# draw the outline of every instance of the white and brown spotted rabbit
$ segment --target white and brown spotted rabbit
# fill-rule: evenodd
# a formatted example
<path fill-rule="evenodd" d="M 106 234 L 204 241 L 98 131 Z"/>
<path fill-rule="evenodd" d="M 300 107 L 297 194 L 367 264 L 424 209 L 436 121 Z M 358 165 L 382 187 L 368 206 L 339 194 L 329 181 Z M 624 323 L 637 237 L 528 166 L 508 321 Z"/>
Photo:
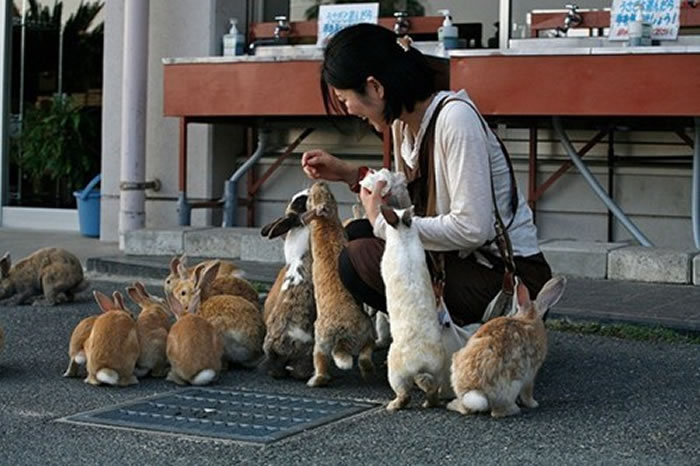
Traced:
<path fill-rule="evenodd" d="M 58 248 L 42 248 L 12 265 L 9 252 L 0 259 L 0 298 L 4 304 L 11 305 L 22 304 L 34 297 L 32 305 L 52 305 L 73 301 L 75 293 L 86 288 L 88 283 L 84 280 L 82 265 L 76 256 L 66 250 Z"/>
<path fill-rule="evenodd" d="M 95 385 L 104 384 L 123 386 L 139 383 L 133 372 L 140 353 L 140 349 L 135 320 L 124 305 L 123 296 L 118 291 L 114 291 L 112 299 L 98 291 L 94 291 L 94 297 L 103 312 L 94 322 L 89 335 L 84 344 L 87 371 L 88 375 L 84 382 Z"/>
<path fill-rule="evenodd" d="M 147 292 L 143 283 L 136 281 L 132 286 L 127 288 L 127 293 L 131 300 L 141 308 L 136 324 L 141 351 L 136 364 L 135 373 L 139 378 L 149 374 L 154 377 L 166 377 L 168 370 L 168 363 L 166 353 L 167 336 L 171 325 L 170 313 L 167 305 L 161 298 L 151 295 Z"/>
<path fill-rule="evenodd" d="M 166 352 L 171 368 L 167 376 L 167 380 L 183 385 L 188 383 L 194 385 L 206 385 L 217 379 L 221 370 L 223 346 L 217 332 L 211 324 L 197 313 L 200 301 L 199 293 L 195 293 L 186 310 L 182 305 L 172 294 L 165 295 L 171 311 L 175 316 L 177 320 L 170 329 L 167 340 Z"/>
<path fill-rule="evenodd" d="M 265 301 L 266 312 L 264 316 L 267 330 L 263 346 L 265 356 L 264 367 L 268 374 L 274 377 L 284 377 L 288 375 L 298 379 L 308 379 L 313 373 L 312 355 L 314 343 L 314 323 L 316 315 L 311 266 L 312 262 L 308 227 L 303 224 L 300 216 L 306 211 L 307 189 L 294 195 L 286 208 L 285 216 L 263 227 L 260 233 L 270 239 L 285 235 L 284 246 L 285 260 L 284 273 L 278 276 L 278 282 L 272 287 L 277 291 Z"/>
<path fill-rule="evenodd" d="M 515 415 L 520 412 L 516 399 L 527 408 L 536 408 L 538 404 L 533 397 L 535 377 L 545 359 L 547 351 L 547 334 L 542 317 L 562 296 L 567 281 L 562 276 L 548 280 L 533 303 L 524 284 L 518 283 L 516 287 L 518 312 L 513 317 L 499 317 L 485 323 L 468 341 L 466 346 L 453 355 L 451 380 L 456 397 L 446 408 L 465 414 L 489 411 L 494 418 Z"/>
<path fill-rule="evenodd" d="M 375 334 L 371 320 L 341 282 L 338 269 L 339 256 L 347 241 L 338 213 L 337 203 L 326 183 L 317 181 L 310 189 L 304 221 L 309 224 L 311 234 L 312 254 L 313 263 L 312 268 L 314 291 L 317 308 L 317 316 L 314 326 L 314 347 L 313 358 L 315 374 L 307 383 L 310 387 L 325 386 L 330 380 L 330 364 L 331 358 L 340 369 L 348 370 L 353 367 L 353 357 L 357 354 L 359 367 L 363 378 L 374 369 L 372 358 Z"/>

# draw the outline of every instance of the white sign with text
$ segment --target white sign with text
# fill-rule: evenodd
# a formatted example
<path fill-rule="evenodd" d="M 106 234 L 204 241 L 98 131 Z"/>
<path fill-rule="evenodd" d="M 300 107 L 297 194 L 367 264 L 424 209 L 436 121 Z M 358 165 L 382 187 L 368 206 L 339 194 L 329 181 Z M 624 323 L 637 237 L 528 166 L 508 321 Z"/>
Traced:
<path fill-rule="evenodd" d="M 324 46 L 331 35 L 348 26 L 360 23 L 370 23 L 377 24 L 378 21 L 379 3 L 359 3 L 357 4 L 320 5 L 318 17 L 317 45 Z"/>
<path fill-rule="evenodd" d="M 610 16 L 611 20 L 609 38 L 611 40 L 627 40 L 629 36 L 629 24 L 637 20 L 637 5 L 641 3 L 643 14 L 643 20 L 651 25 L 651 39 L 673 40 L 677 39 L 680 22 L 680 0 L 613 0 Z"/>

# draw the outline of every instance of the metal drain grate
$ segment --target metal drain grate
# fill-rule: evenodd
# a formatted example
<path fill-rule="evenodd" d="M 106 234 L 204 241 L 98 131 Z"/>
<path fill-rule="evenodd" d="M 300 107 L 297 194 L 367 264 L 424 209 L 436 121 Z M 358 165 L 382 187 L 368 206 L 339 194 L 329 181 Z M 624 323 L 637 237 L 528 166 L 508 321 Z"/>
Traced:
<path fill-rule="evenodd" d="M 188 388 L 130 402 L 125 404 L 77 414 L 61 419 L 66 422 L 147 430 L 262 443 L 269 443 L 314 427 L 338 420 L 374 407 L 372 404 L 352 401 L 305 397 L 248 391 L 223 390 L 207 388 Z"/>

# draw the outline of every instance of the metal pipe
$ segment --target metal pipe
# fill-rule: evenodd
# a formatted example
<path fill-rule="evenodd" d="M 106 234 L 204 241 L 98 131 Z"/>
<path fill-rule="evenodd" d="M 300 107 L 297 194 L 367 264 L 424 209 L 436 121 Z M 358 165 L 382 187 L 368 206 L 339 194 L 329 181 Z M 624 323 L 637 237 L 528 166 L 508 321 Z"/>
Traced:
<path fill-rule="evenodd" d="M 648 247 L 654 246 L 647 237 L 639 230 L 614 201 L 608 195 L 597 180 L 586 166 L 578 155 L 575 149 L 563 129 L 560 118 L 557 115 L 552 118 L 554 129 L 569 157 L 574 164 L 595 193 L 613 214 L 641 245 Z"/>
<path fill-rule="evenodd" d="M 266 153 L 270 130 L 264 128 L 259 130 L 258 135 L 258 146 L 254 152 L 233 174 L 230 179 L 226 181 L 224 189 L 224 210 L 223 227 L 232 227 L 236 225 L 237 195 L 237 181 Z"/>
<path fill-rule="evenodd" d="M 694 117 L 695 136 L 693 162 L 691 196 L 691 217 L 693 232 L 694 243 L 696 248 L 700 250 L 700 117 Z"/>
<path fill-rule="evenodd" d="M 505 49 L 509 48 L 509 44 L 511 24 L 511 0 L 499 0 L 499 49 Z"/>
<path fill-rule="evenodd" d="M 0 9 L 0 79 L 2 82 L 2 86 L 0 90 L 0 193 L 0 225 L 2 225 L 2 208 L 5 204 L 8 185 L 9 175 L 8 171 L 9 165 L 9 153 L 8 149 L 9 135 L 10 84 L 10 64 L 12 32 L 13 28 L 12 17 L 11 2 L 2 2 Z"/>
<path fill-rule="evenodd" d="M 121 182 L 134 183 L 141 183 L 145 181 L 145 143 L 146 121 L 149 2 L 140 0 L 126 0 L 124 10 L 124 30 L 121 139 Z M 125 233 L 145 227 L 145 190 L 120 190 L 119 235 L 119 247 L 124 250 L 125 242 Z"/>

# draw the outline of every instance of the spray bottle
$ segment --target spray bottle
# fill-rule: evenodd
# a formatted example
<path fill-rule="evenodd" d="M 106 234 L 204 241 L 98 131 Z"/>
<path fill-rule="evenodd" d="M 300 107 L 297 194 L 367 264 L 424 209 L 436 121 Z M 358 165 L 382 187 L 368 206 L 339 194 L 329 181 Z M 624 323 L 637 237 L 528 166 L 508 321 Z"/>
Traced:
<path fill-rule="evenodd" d="M 449 9 L 444 9 L 437 12 L 444 16 L 444 19 L 442 25 L 437 31 L 438 39 L 443 45 L 445 50 L 456 49 L 458 46 L 458 28 L 453 25 Z"/>

